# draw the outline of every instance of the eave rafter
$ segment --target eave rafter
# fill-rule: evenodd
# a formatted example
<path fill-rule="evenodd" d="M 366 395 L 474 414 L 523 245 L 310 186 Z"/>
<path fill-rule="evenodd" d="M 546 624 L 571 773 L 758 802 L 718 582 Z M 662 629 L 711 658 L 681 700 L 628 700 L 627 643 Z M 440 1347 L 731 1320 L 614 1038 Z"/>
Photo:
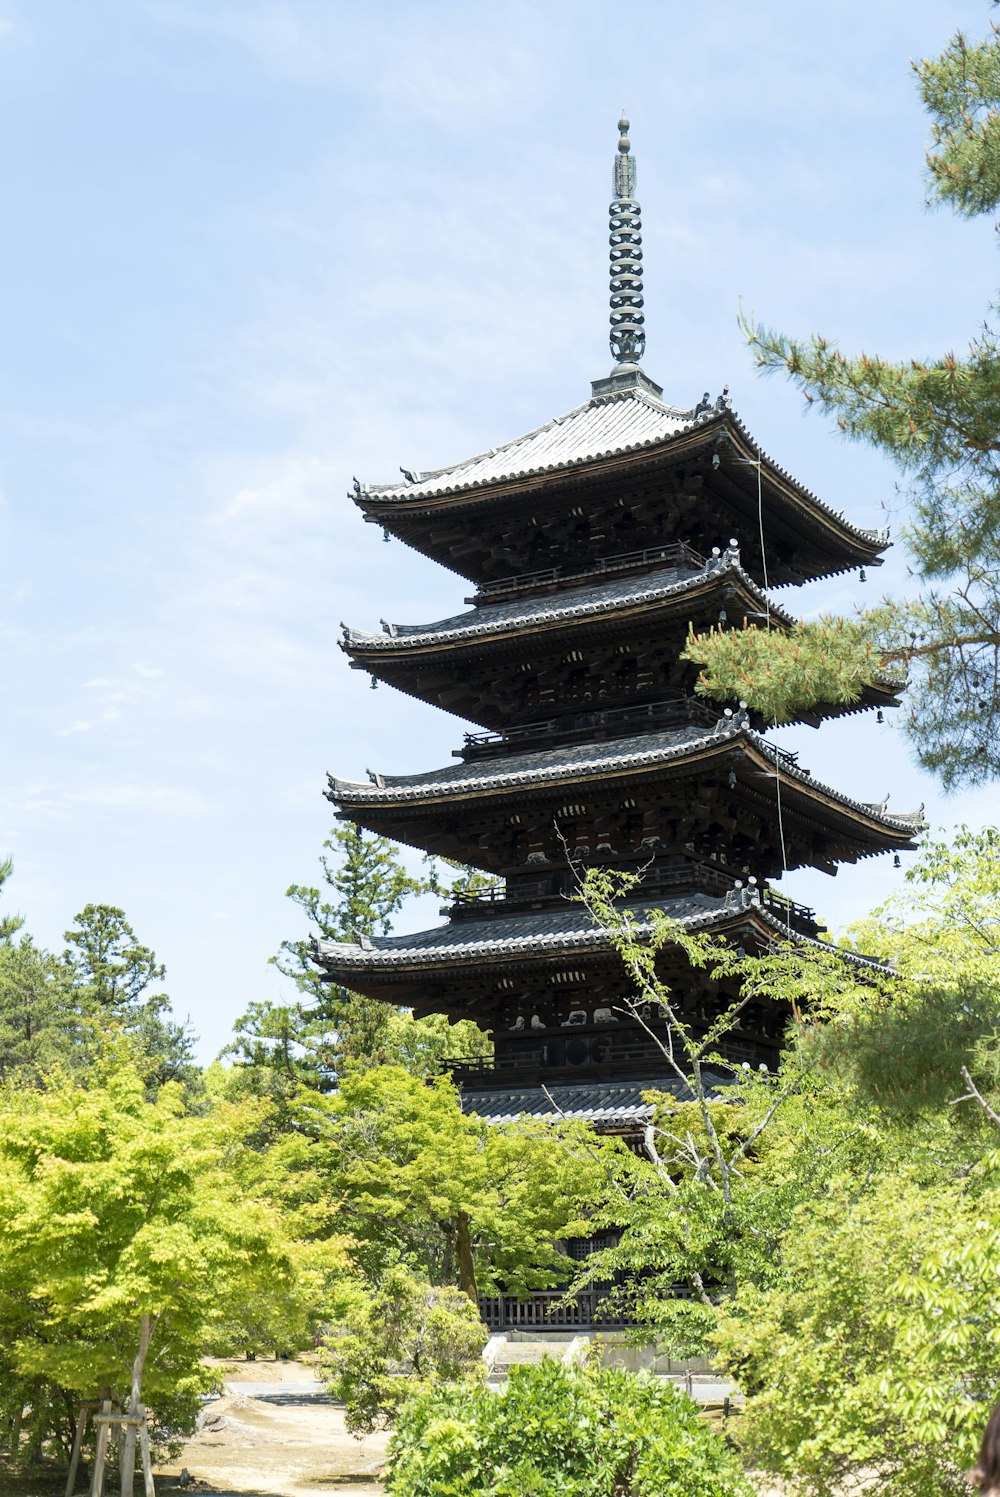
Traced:
<path fill-rule="evenodd" d="M 545 995 L 537 978 L 557 973 L 582 978 L 578 985 L 582 994 L 599 974 L 605 974 L 622 990 L 622 968 L 607 931 L 595 924 L 581 905 L 563 912 L 462 927 L 442 927 L 406 936 L 374 938 L 352 943 L 317 941 L 313 953 L 330 980 L 365 994 L 390 1001 L 418 1005 L 430 1013 L 437 1006 L 462 1013 L 461 994 L 476 984 L 475 1007 L 513 1005 Z M 788 930 L 771 911 L 761 906 L 756 892 L 744 887 L 715 900 L 705 895 L 670 901 L 632 901 L 628 906 L 639 939 L 652 933 L 646 912 L 650 907 L 663 908 L 688 930 L 709 930 L 763 951 L 789 940 Z M 888 970 L 872 959 L 842 953 L 822 941 L 796 934 L 790 938 L 805 949 L 835 954 L 863 973 Z M 666 946 L 661 953 L 661 965 L 671 973 L 686 969 L 678 947 Z M 565 997 L 573 991 L 572 982 L 550 985 L 550 993 L 558 986 Z"/>
<path fill-rule="evenodd" d="M 610 451 L 573 456 L 570 444 L 561 460 L 528 470 L 480 478 L 470 477 L 476 470 L 491 474 L 504 467 L 494 454 L 428 476 L 417 483 L 378 488 L 357 486 L 353 495 L 368 520 L 468 579 L 481 583 L 496 575 L 494 558 L 506 536 L 515 545 L 529 515 L 558 527 L 567 523 L 576 508 L 586 510 L 592 494 L 603 511 L 619 497 L 624 503 L 695 478 L 702 487 L 698 503 L 701 512 L 715 503 L 719 527 L 738 530 L 747 569 L 760 578 L 759 548 L 754 538 L 758 515 L 757 464 L 773 586 L 880 564 L 888 533 L 857 528 L 794 480 L 765 454 L 733 411 L 718 403 L 684 413 L 661 405 L 660 433 Z M 585 422 L 588 431 L 599 430 L 605 409 L 626 400 L 646 414 L 655 401 L 630 395 L 593 400 L 504 449 L 516 463 L 515 448 L 534 443 L 553 426 Z M 611 432 L 623 428 L 620 409 L 607 424 Z M 529 570 L 530 558 L 519 564 L 515 556 L 513 571 Z"/>
<path fill-rule="evenodd" d="M 911 847 L 921 823 L 918 816 L 890 816 L 885 806 L 856 801 L 819 782 L 750 728 L 744 713 L 723 718 L 713 731 L 695 727 L 558 751 L 514 755 L 495 761 L 454 766 L 422 776 L 393 778 L 374 775 L 374 785 L 332 780 L 329 794 L 343 818 L 427 851 L 461 857 L 477 866 L 495 869 L 502 864 L 495 834 L 508 818 L 518 819 L 522 810 L 534 824 L 548 830 L 566 801 L 579 802 L 581 819 L 594 818 L 626 800 L 647 806 L 658 802 L 679 816 L 695 816 L 705 822 L 722 812 L 736 825 L 756 808 L 761 825 L 775 828 L 779 793 L 788 850 L 788 869 L 813 861 L 833 872 L 838 863 Z M 817 859 L 809 851 L 816 846 L 829 849 Z M 685 788 L 695 780 L 695 794 Z"/>

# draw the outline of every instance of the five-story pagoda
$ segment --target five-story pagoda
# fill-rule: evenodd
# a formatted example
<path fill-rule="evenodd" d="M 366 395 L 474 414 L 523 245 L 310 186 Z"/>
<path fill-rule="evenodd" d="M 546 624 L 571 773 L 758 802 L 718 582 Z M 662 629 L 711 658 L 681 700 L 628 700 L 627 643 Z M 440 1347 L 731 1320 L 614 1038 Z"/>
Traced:
<path fill-rule="evenodd" d="M 490 1118 L 561 1113 L 626 1128 L 648 1112 L 640 1094 L 651 1088 L 677 1090 L 678 1081 L 627 1001 L 627 975 L 610 942 L 573 895 L 575 870 L 593 865 L 643 874 L 633 912 L 641 930 L 651 908 L 756 950 L 787 934 L 816 939 L 811 913 L 771 894 L 767 881 L 801 866 L 825 869 L 912 845 L 918 823 L 824 786 L 765 738 L 752 713 L 710 705 L 693 694 L 696 669 L 679 658 L 690 626 L 743 628 L 749 619 L 787 629 L 792 617 L 771 601 L 767 590 L 880 563 L 887 535 L 855 528 L 800 486 L 760 451 L 723 396 L 678 410 L 639 366 L 644 349 L 640 220 L 627 120 L 621 120 L 611 208 L 611 344 L 616 366 L 581 406 L 516 440 L 448 468 L 404 474 L 403 484 L 354 486 L 365 519 L 473 583 L 468 612 L 427 625 L 384 625 L 380 635 L 345 628 L 343 646 L 355 668 L 476 724 L 451 766 L 410 776 L 369 773 L 370 784 L 331 779 L 329 792 L 340 817 L 418 849 L 475 866 L 497 880 L 487 895 L 457 902 L 444 925 L 421 933 L 316 946 L 330 980 L 379 1000 L 474 1021 L 494 1036 L 495 1065 L 458 1074 L 466 1106 Z M 732 1064 L 772 1065 L 787 1015 L 761 1002 L 743 1011 L 740 1028 L 720 1047 Z M 695 1027 L 708 1025 L 729 996 L 668 950 L 661 970 Z M 857 708 L 896 705 L 889 685 L 868 690 Z M 810 721 L 845 710 L 830 706 Z"/>

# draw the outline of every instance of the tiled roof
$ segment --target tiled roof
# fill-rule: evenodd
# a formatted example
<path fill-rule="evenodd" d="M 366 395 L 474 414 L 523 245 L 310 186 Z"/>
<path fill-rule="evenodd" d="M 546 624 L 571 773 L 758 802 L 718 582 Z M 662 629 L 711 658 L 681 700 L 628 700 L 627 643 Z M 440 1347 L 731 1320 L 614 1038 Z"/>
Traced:
<path fill-rule="evenodd" d="M 432 964 L 448 959 L 516 954 L 526 949 L 561 951 L 591 946 L 599 949 L 607 945 L 607 935 L 580 902 L 567 900 L 564 908 L 542 912 L 444 924 L 425 931 L 397 936 L 365 937 L 355 944 L 317 940 L 315 949 L 320 961 L 357 969 L 418 964 Z M 655 908 L 693 928 L 717 922 L 744 907 L 732 897 L 697 892 L 656 899 Z M 641 925 L 653 902 L 648 900 L 627 906 Z"/>
<path fill-rule="evenodd" d="M 825 504 L 766 455 L 734 412 L 725 393 L 712 403 L 707 397 L 690 409 L 674 408 L 655 397 L 647 387 L 640 386 L 624 391 L 592 397 L 568 412 L 518 438 L 456 464 L 422 472 L 404 471 L 406 482 L 381 485 L 355 483 L 353 497 L 363 508 L 476 491 L 507 481 L 568 470 L 598 459 L 651 450 L 695 428 L 726 425 L 744 439 L 765 467 L 864 546 L 882 549 L 888 542 L 888 531 L 858 528 Z"/>
<path fill-rule="evenodd" d="M 385 633 L 377 634 L 344 628 L 343 647 L 349 651 L 359 648 L 365 651 L 397 651 L 402 648 L 505 633 L 525 626 L 606 614 L 625 607 L 680 596 L 700 585 L 710 576 L 740 581 L 762 611 L 768 610 L 774 619 L 791 628 L 793 618 L 768 600 L 740 565 L 737 550 L 728 550 L 719 558 L 713 558 L 703 570 L 671 566 L 640 577 L 620 577 L 614 580 L 575 587 L 565 592 L 481 605 L 467 612 L 423 626 L 390 625 Z"/>
<path fill-rule="evenodd" d="M 607 931 L 596 922 L 582 903 L 567 900 L 565 908 L 519 915 L 442 924 L 429 930 L 397 936 L 365 936 L 352 943 L 315 940 L 312 947 L 316 961 L 337 972 L 385 972 L 413 967 L 439 967 L 446 962 L 495 960 L 543 954 L 555 955 L 588 949 L 599 951 L 611 947 Z M 787 937 L 787 927 L 760 902 L 757 891 L 748 887 L 729 891 L 724 895 L 693 892 L 633 901 L 621 907 L 632 916 L 635 932 L 641 937 L 652 933 L 649 912 L 654 910 L 692 930 L 725 924 L 746 913 L 781 937 Z M 836 953 L 856 966 L 881 967 L 877 962 L 855 953 Z M 795 942 L 834 952 L 825 942 L 795 934 Z"/>
<path fill-rule="evenodd" d="M 613 1124 L 644 1123 L 653 1119 L 654 1105 L 642 1099 L 645 1092 L 664 1092 L 681 1100 L 695 1100 L 690 1087 L 678 1077 L 662 1075 L 628 1082 L 586 1082 L 530 1086 L 508 1089 L 462 1089 L 462 1104 L 464 1112 L 476 1114 L 489 1123 L 504 1124 L 525 1117 L 554 1121 L 564 1119 Z M 714 1092 L 724 1087 L 730 1079 L 721 1073 L 705 1071 L 704 1078 Z"/>
<path fill-rule="evenodd" d="M 581 744 L 506 755 L 500 759 L 457 764 L 411 776 L 372 775 L 372 785 L 330 777 L 331 798 L 348 803 L 362 802 L 366 805 L 410 803 L 437 797 L 443 792 L 461 792 L 538 784 L 573 778 L 585 770 L 624 768 L 677 756 L 695 745 L 706 744 L 732 736 L 732 718 L 722 718 L 714 730 L 692 724 L 597 744 Z"/>
<path fill-rule="evenodd" d="M 922 827 L 921 812 L 894 816 L 887 813 L 885 803 L 860 802 L 816 780 L 784 754 L 749 728 L 745 712 L 723 716 L 711 730 L 697 724 L 593 744 L 580 744 L 451 765 L 416 776 L 373 776 L 373 785 L 330 778 L 330 798 L 339 804 L 369 807 L 404 804 L 414 805 L 448 796 L 487 790 L 504 791 L 575 780 L 590 772 L 619 772 L 685 758 L 691 753 L 743 737 L 747 745 L 777 767 L 782 779 L 814 790 L 893 829 L 912 833 Z"/>
<path fill-rule="evenodd" d="M 380 501 L 428 497 L 481 487 L 507 479 L 567 467 L 593 459 L 655 445 L 690 426 L 703 415 L 699 409 L 681 410 L 662 402 L 646 390 L 634 390 L 627 393 L 591 399 L 522 436 L 452 466 L 412 474 L 412 482 L 366 486 L 362 493 Z"/>

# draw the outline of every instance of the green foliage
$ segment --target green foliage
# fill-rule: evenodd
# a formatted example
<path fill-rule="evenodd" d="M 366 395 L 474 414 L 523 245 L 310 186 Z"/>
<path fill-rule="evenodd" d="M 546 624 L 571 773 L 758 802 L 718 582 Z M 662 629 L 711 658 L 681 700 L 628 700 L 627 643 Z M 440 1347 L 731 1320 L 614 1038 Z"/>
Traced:
<path fill-rule="evenodd" d="M 302 1088 L 323 1092 L 331 1090 L 336 1083 L 334 1046 L 327 1022 L 316 1016 L 305 1003 L 282 1005 L 266 1002 L 252 1002 L 235 1023 L 233 1041 L 221 1051 L 220 1059 L 234 1058 L 229 1093 L 234 1098 L 244 1094 L 265 1098 L 272 1103 L 268 1132 L 272 1137 L 289 1126 Z"/>
<path fill-rule="evenodd" d="M 16 915 L 6 915 L 0 918 L 0 942 L 7 942 L 23 925 L 23 917 Z M 11 859 L 0 859 L 0 891 L 13 872 L 13 864 Z"/>
<path fill-rule="evenodd" d="M 722 1054 L 726 1037 L 738 1029 L 746 1006 L 764 1001 L 799 1016 L 850 1004 L 859 1011 L 878 998 L 885 981 L 869 969 L 859 975 L 837 952 L 787 940 L 755 955 L 707 932 L 692 933 L 655 910 L 644 913 L 644 931 L 620 901 L 624 893 L 634 901 L 637 879 L 591 869 L 583 881 L 582 898 L 622 959 L 632 996 L 621 1001 L 640 1015 L 651 1010 L 657 1018 L 643 1021 L 690 1101 L 660 1097 L 654 1126 L 646 1133 L 644 1157 L 622 1156 L 614 1164 L 614 1187 L 591 1218 L 594 1229 L 613 1228 L 621 1235 L 617 1245 L 591 1256 L 576 1285 L 591 1277 L 617 1283 L 611 1298 L 680 1356 L 703 1351 L 721 1302 L 742 1284 L 769 1284 L 778 1270 L 783 1232 L 794 1210 L 840 1168 L 870 1168 L 880 1158 L 881 1141 L 862 1112 L 847 1113 L 830 1082 L 806 1068 L 793 1050 L 775 1075 L 732 1069 Z M 720 986 L 708 1019 L 694 1016 L 682 989 L 676 993 L 657 976 L 660 952 L 679 947 L 692 968 Z M 729 1076 L 724 1103 L 717 1100 L 720 1074 Z"/>
<path fill-rule="evenodd" d="M 190 1428 L 212 1377 L 199 1360 L 220 1328 L 246 1298 L 248 1282 L 279 1297 L 292 1291 L 293 1271 L 277 1214 L 263 1201 L 249 1197 L 237 1182 L 242 1119 L 225 1108 L 209 1119 L 187 1113 L 177 1084 L 164 1086 L 153 1101 L 147 1100 L 145 1081 L 133 1068 L 108 1058 L 86 1087 L 57 1075 L 35 1091 L 9 1085 L 0 1094 L 0 1414 L 11 1419 L 25 1399 L 31 1403 L 35 1439 L 59 1433 L 80 1398 L 93 1397 L 104 1387 L 126 1401 L 137 1370 L 144 1398 L 167 1429 Z M 152 1336 L 144 1370 L 142 1346 Z"/>
<path fill-rule="evenodd" d="M 704 660 L 719 695 L 745 698 L 773 721 L 790 720 L 804 705 L 852 700 L 859 686 L 901 667 L 910 677 L 905 731 L 920 763 L 950 787 L 985 782 L 1000 773 L 1000 584 L 995 560 L 1000 540 L 1000 343 L 989 321 L 963 354 L 895 361 L 864 353 L 849 358 L 827 337 L 790 338 L 748 318 L 743 325 L 759 368 L 783 373 L 847 435 L 887 453 L 909 479 L 911 507 L 902 535 L 919 590 L 909 597 L 889 599 L 838 626 L 831 620 L 770 637 L 775 663 L 763 665 L 753 644 L 741 661 L 738 646 L 721 645 L 717 636 L 700 638 L 690 659 Z M 987 41 L 973 45 L 959 32 L 940 57 L 916 64 L 919 90 L 931 120 L 932 147 L 927 159 L 930 201 L 947 204 L 964 216 L 992 214 L 1000 203 L 1000 32 L 995 28 Z M 787 695 L 780 690 L 780 676 L 788 670 Z"/>
<path fill-rule="evenodd" d="M 173 1079 L 192 1083 L 197 1079 L 191 1056 L 192 1040 L 185 1028 L 169 1018 L 169 1000 L 164 993 L 148 991 L 165 977 L 165 969 L 152 950 L 139 942 L 122 909 L 110 905 L 90 903 L 76 917 L 76 923 L 65 935 L 68 946 L 62 958 L 72 975 L 74 1005 L 98 1037 L 109 1029 L 120 1029 L 133 1040 L 137 1058 L 144 1057 L 149 1080 L 153 1088 Z"/>
<path fill-rule="evenodd" d="M 594 1147 L 581 1126 L 519 1123 L 500 1130 L 462 1112 L 455 1086 L 444 1076 L 425 1083 L 398 1068 L 388 1067 L 350 1075 L 327 1105 L 329 1120 L 320 1137 L 325 1149 L 323 1168 L 328 1187 L 340 1201 L 339 1221 L 356 1239 L 358 1260 L 371 1283 L 379 1283 L 388 1267 L 399 1257 L 434 1284 L 460 1286 L 471 1300 L 502 1283 L 512 1292 L 562 1281 L 569 1261 L 552 1243 L 585 1232 L 585 1212 L 599 1202 L 606 1178 L 605 1151 Z"/>
<path fill-rule="evenodd" d="M 76 1006 L 71 973 L 66 964 L 35 945 L 30 935 L 17 940 L 0 940 L 0 1083 L 17 1078 L 21 1084 L 37 1085 L 44 1073 L 57 1064 L 77 1070 L 85 1063 L 81 1016 Z"/>
<path fill-rule="evenodd" d="M 1000 1288 L 1000 1197 L 978 1172 L 966 1182 L 923 1183 L 899 1167 L 865 1190 L 856 1177 L 834 1182 L 824 1196 L 799 1210 L 785 1238 L 783 1284 L 764 1292 L 748 1285 L 724 1308 L 716 1341 L 724 1362 L 748 1395 L 740 1430 L 740 1444 L 751 1462 L 817 1497 L 833 1497 L 863 1478 L 865 1490 L 900 1497 L 963 1497 L 985 1421 L 1000 1392 Z"/>
<path fill-rule="evenodd" d="M 835 1088 L 823 1074 L 803 1070 L 791 1056 L 776 1076 L 741 1073 L 726 1090 L 726 1101 L 709 1103 L 707 1124 L 698 1104 L 660 1096 L 644 1156 L 622 1154 L 616 1162 L 615 1191 L 593 1215 L 593 1229 L 617 1228 L 619 1242 L 587 1259 L 586 1275 L 617 1283 L 610 1300 L 655 1336 L 663 1348 L 676 1357 L 704 1354 L 728 1299 L 739 1290 L 781 1283 L 784 1238 L 798 1209 L 821 1193 L 826 1182 L 846 1170 L 859 1176 L 883 1166 L 891 1152 L 891 1140 L 869 1117 L 846 1110 Z"/>
<path fill-rule="evenodd" d="M 360 827 L 351 824 L 333 829 L 320 859 L 325 888 L 292 885 L 286 893 L 306 915 L 312 928 L 312 938 L 284 942 L 273 961 L 304 996 L 304 1002 L 280 1011 L 290 1022 L 293 1053 L 306 1084 L 318 1084 L 310 1056 L 320 1054 L 324 1084 L 349 1069 L 400 1063 L 418 1075 L 432 1074 L 443 1055 L 488 1055 L 492 1047 L 475 1025 L 463 1021 L 448 1033 L 439 1020 L 414 1020 L 406 1011 L 326 983 L 314 957 L 312 940 L 351 941 L 358 935 L 386 934 L 408 897 L 430 893 L 457 895 L 488 881 L 474 870 L 460 870 L 453 884 L 445 887 L 432 864 L 424 877 L 412 877 L 401 861 L 398 847 L 386 838 L 365 833 Z M 236 1050 L 243 1064 L 258 1065 L 264 1057 L 259 1049 L 252 1051 L 245 1041 L 259 1020 L 260 1005 L 254 1005 L 239 1022 Z"/>
<path fill-rule="evenodd" d="M 548 1360 L 538 1367 L 512 1367 L 506 1390 L 499 1395 L 481 1387 L 446 1388 L 417 1397 L 402 1408 L 390 1447 L 388 1489 L 393 1497 L 659 1497 L 666 1492 L 681 1497 L 749 1497 L 750 1489 L 732 1452 L 677 1389 L 664 1381 L 611 1369 L 568 1369 Z"/>
<path fill-rule="evenodd" d="M 702 666 L 697 692 L 715 699 L 748 701 L 772 723 L 792 722 L 819 702 L 849 706 L 859 701 L 867 685 L 885 675 L 884 664 L 866 625 L 859 621 L 826 616 L 817 622 L 799 623 L 791 631 L 761 629 L 756 624 L 734 629 L 713 628 L 704 635 L 690 634 L 681 657 Z"/>
<path fill-rule="evenodd" d="M 321 1351 L 320 1366 L 328 1377 L 333 1395 L 345 1405 L 345 1422 L 350 1432 L 359 1433 L 392 1426 L 400 1405 L 409 1398 L 438 1388 L 442 1382 L 481 1380 L 484 1370 L 480 1355 L 488 1334 L 469 1298 L 454 1288 L 433 1286 L 401 1264 L 393 1264 L 373 1292 L 358 1284 L 343 1319 Z"/>
<path fill-rule="evenodd" d="M 802 1047 L 816 1063 L 833 1070 L 867 1102 L 901 1115 L 918 1115 L 948 1106 L 968 1090 L 962 1067 L 989 1098 L 1000 1104 L 1000 951 L 996 940 L 1000 924 L 1000 830 L 988 828 L 978 833 L 962 828 L 949 844 L 930 838 L 906 878 L 904 889 L 851 932 L 851 942 L 893 964 L 899 977 L 877 988 L 830 990 L 814 1007 L 815 1018 L 825 1021 L 802 1033 Z M 962 1108 L 955 1116 L 973 1125 L 983 1118 L 978 1109 Z"/>

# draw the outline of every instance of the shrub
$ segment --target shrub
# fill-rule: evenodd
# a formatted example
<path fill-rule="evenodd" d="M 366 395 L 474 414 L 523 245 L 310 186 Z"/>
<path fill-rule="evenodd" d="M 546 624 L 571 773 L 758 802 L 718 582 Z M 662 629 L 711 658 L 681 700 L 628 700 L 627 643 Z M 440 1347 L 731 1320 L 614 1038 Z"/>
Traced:
<path fill-rule="evenodd" d="M 452 1385 L 415 1396 L 402 1407 L 389 1449 L 388 1488 L 393 1497 L 655 1497 L 749 1497 L 750 1491 L 735 1455 L 699 1415 L 695 1405 L 673 1385 L 648 1375 L 598 1367 L 568 1368 L 546 1359 L 540 1366 L 512 1368 L 506 1388 L 498 1393 L 484 1387 Z"/>
<path fill-rule="evenodd" d="M 381 1283 L 374 1291 L 361 1286 L 321 1354 L 320 1363 L 335 1397 L 345 1404 L 345 1425 L 356 1435 L 392 1424 L 397 1408 L 408 1395 L 483 1375 L 481 1354 L 487 1335 L 477 1311 L 467 1296 L 456 1289 L 433 1287 L 404 1265 L 398 1263 L 388 1270 Z"/>

